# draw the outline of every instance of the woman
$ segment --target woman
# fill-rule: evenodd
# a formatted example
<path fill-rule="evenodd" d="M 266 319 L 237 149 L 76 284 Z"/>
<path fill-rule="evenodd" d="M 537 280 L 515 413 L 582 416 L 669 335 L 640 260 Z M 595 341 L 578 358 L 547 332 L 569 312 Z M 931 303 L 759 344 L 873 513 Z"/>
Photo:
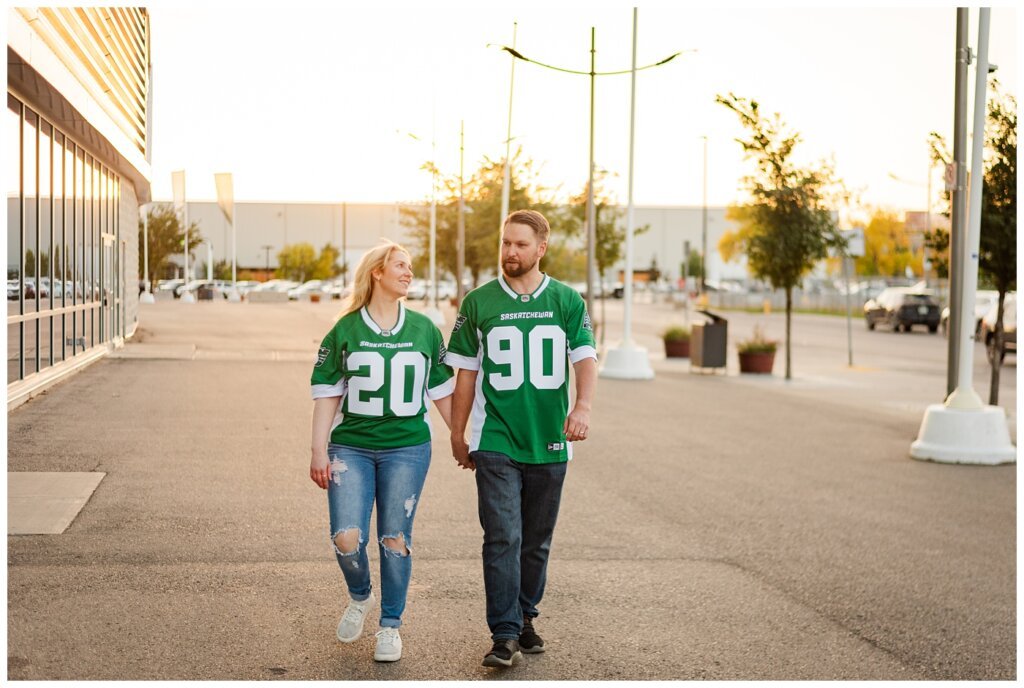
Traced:
<path fill-rule="evenodd" d="M 336 631 L 341 642 L 353 642 L 361 636 L 365 619 L 376 600 L 371 586 L 366 544 L 372 508 L 376 500 L 381 574 L 381 611 L 374 660 L 385 662 L 398 661 L 403 648 L 399 633 L 411 572 L 412 526 L 431 456 L 427 398 L 433 400 L 446 424 L 450 426 L 451 396 L 454 386 L 452 369 L 444 364 L 445 350 L 440 332 L 426 316 L 406 309 L 403 301 L 412 278 L 410 254 L 394 242 L 385 242 L 366 253 L 357 266 L 352 292 L 344 306 L 340 318 L 322 342 L 311 379 L 314 403 L 310 478 L 327 491 L 333 547 L 351 598 Z"/>

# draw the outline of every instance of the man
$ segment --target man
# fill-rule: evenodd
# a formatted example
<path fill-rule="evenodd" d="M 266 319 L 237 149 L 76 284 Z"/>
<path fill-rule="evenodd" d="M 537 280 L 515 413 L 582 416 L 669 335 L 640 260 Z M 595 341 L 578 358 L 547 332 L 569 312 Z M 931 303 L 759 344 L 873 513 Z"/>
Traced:
<path fill-rule="evenodd" d="M 508 667 L 524 653 L 544 652 L 544 643 L 532 625 L 545 587 L 547 562 L 567 465 L 572 456 L 571 442 L 585 440 L 589 429 L 591 404 L 597 377 L 596 353 L 591 323 L 582 297 L 573 289 L 540 272 L 539 263 L 546 251 L 550 228 L 542 213 L 523 209 L 509 214 L 503 226 L 501 255 L 502 275 L 466 295 L 449 341 L 446 363 L 459 369 L 453 401 L 451 435 L 453 454 L 460 465 L 475 471 L 478 493 L 478 512 L 484 532 L 483 557 L 487 618 L 494 644 L 483 660 L 484 667 Z M 567 358 L 576 373 L 576 401 L 570 414 Z M 472 438 L 467 444 L 464 433 L 472 407 Z"/>

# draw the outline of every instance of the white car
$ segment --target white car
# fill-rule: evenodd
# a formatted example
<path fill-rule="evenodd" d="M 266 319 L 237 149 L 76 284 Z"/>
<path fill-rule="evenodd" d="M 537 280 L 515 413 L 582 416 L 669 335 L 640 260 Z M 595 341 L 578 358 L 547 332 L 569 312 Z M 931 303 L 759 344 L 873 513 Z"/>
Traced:
<path fill-rule="evenodd" d="M 325 291 L 325 282 L 322 280 L 308 280 L 299 286 L 288 290 L 289 300 L 296 300 L 304 297 L 314 292 L 321 292 Z"/>
<path fill-rule="evenodd" d="M 1000 361 L 1008 351 L 1016 355 L 1016 297 L 1015 292 L 1008 292 L 1004 297 L 1003 320 L 1003 331 L 1004 335 L 1003 348 Z M 990 357 L 995 344 L 994 339 L 998 313 L 998 298 L 996 300 L 982 319 L 976 341 L 982 341 L 990 351 Z"/>
<path fill-rule="evenodd" d="M 287 292 L 294 288 L 299 286 L 299 283 L 290 280 L 282 279 L 272 279 L 261 284 L 251 291 L 266 291 Z"/>
<path fill-rule="evenodd" d="M 975 326 L 974 333 L 978 333 L 984 316 L 991 310 L 998 299 L 998 291 L 992 290 L 977 290 L 974 309 Z M 940 326 L 944 335 L 948 337 L 948 322 L 950 313 L 950 309 L 947 305 L 942 311 L 940 318 Z"/>

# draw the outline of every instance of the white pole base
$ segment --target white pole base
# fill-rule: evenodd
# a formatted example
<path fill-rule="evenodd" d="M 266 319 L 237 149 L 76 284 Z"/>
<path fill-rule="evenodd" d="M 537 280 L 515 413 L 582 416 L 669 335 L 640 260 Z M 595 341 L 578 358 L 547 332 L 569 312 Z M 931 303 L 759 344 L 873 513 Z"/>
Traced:
<path fill-rule="evenodd" d="M 445 319 L 440 310 L 434 307 L 427 307 L 422 313 L 429 318 L 438 328 L 442 328 L 445 324 Z"/>
<path fill-rule="evenodd" d="M 620 379 L 649 380 L 654 378 L 654 372 L 650 365 L 647 350 L 630 342 L 625 343 L 621 342 L 617 347 L 608 349 L 605 353 L 598 375 L 603 378 Z"/>
<path fill-rule="evenodd" d="M 183 303 L 195 303 L 196 301 L 194 295 L 190 292 L 186 292 L 181 295 L 179 300 Z"/>
<path fill-rule="evenodd" d="M 142 304 L 150 304 L 155 303 L 155 298 L 150 292 L 146 291 L 140 294 L 139 301 Z"/>
<path fill-rule="evenodd" d="M 910 454 L 912 458 L 947 463 L 993 465 L 1016 462 L 1016 449 L 1011 441 L 1004 409 L 998 406 L 988 405 L 976 410 L 957 410 L 941 404 L 932 404 L 927 409 L 916 441 L 911 444 Z"/>
<path fill-rule="evenodd" d="M 232 288 L 228 291 L 227 296 L 228 302 L 235 303 L 240 303 L 242 300 L 241 296 L 237 289 Z"/>

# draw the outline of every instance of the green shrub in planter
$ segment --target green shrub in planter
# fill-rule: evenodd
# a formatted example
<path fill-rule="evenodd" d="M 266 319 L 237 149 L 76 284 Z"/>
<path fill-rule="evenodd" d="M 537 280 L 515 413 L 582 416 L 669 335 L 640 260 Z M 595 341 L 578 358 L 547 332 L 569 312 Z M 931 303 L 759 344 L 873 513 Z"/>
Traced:
<path fill-rule="evenodd" d="M 689 341 L 691 336 L 691 332 L 690 328 L 683 326 L 675 325 L 669 327 L 662 332 L 661 336 L 665 342 L 676 342 Z"/>
<path fill-rule="evenodd" d="M 777 348 L 778 342 L 774 340 L 770 340 L 765 337 L 760 326 L 755 326 L 753 336 L 749 339 L 737 342 L 737 351 L 740 353 L 774 353 Z"/>

